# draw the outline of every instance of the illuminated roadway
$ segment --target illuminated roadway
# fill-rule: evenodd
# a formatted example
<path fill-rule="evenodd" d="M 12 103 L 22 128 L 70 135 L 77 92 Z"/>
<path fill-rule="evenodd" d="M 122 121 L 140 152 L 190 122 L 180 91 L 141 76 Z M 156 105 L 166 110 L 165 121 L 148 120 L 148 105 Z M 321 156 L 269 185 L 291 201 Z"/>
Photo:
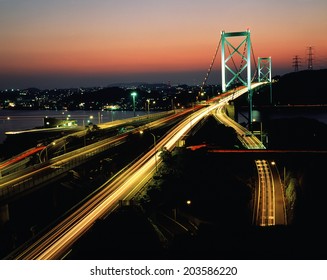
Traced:
<path fill-rule="evenodd" d="M 127 141 L 130 133 L 139 133 L 139 130 L 153 129 L 168 123 L 189 113 L 192 112 L 192 108 L 187 110 L 183 110 L 167 116 L 162 118 L 146 124 L 132 130 L 126 133 L 123 133 L 89 145 L 85 147 L 78 149 L 33 166 L 21 170 L 0 178 L 0 199 L 7 199 L 24 191 L 31 191 L 34 186 L 44 183 L 55 177 L 68 171 L 89 158 L 92 158 L 93 156 L 102 152 L 106 149 L 119 145 Z M 34 149 L 39 150 L 44 149 L 43 154 L 48 154 L 48 150 L 54 147 L 54 142 L 51 144 L 46 147 L 42 146 Z M 57 139 L 55 146 L 63 147 L 66 139 Z M 78 133 L 78 134 L 82 133 L 83 136 L 84 130 Z M 125 122 L 123 121 L 119 121 L 120 124 Z M 103 127 L 108 125 L 102 124 Z M 30 153 L 23 153 L 25 155 Z"/>
<path fill-rule="evenodd" d="M 266 160 L 255 160 L 258 176 L 258 187 L 256 191 L 253 220 L 256 225 L 262 226 L 283 225 L 287 225 L 283 188 L 275 162 L 269 162 Z M 214 115 L 218 121 L 233 128 L 236 132 L 239 139 L 247 149 L 267 149 L 258 138 L 245 128 L 227 116 L 224 106 L 220 106 L 216 110 Z"/>
<path fill-rule="evenodd" d="M 248 91 L 244 89 L 231 96 L 227 96 L 223 98 L 218 102 L 194 112 L 191 116 L 187 117 L 172 129 L 157 143 L 156 148 L 153 148 L 144 155 L 128 166 L 106 183 L 94 193 L 80 206 L 72 213 L 48 232 L 31 245 L 23 250 L 14 258 L 18 259 L 59 259 L 65 256 L 74 243 L 88 230 L 92 227 L 96 220 L 103 218 L 106 216 L 118 206 L 120 200 L 129 199 L 142 188 L 155 172 L 156 168 L 156 164 L 160 164 L 161 160 L 160 155 L 162 149 L 166 149 L 172 151 L 180 139 L 192 129 L 194 125 L 202 119 L 211 111 L 216 109 L 233 98 Z M 261 85 L 257 84 L 253 87 Z"/>
<path fill-rule="evenodd" d="M 264 226 L 268 226 L 275 225 L 275 204 L 274 181 L 272 177 L 272 174 L 270 170 L 269 162 L 265 160 L 256 160 L 255 163 L 257 168 L 259 181 L 258 184 L 257 210 L 255 219 L 257 225 Z"/>

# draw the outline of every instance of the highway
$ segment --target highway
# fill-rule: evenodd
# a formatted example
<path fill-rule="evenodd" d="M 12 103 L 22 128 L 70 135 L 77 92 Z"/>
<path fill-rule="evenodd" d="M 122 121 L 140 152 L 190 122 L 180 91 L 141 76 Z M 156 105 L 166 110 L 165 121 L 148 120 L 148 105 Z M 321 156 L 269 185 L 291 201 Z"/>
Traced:
<path fill-rule="evenodd" d="M 65 256 L 75 242 L 88 230 L 92 227 L 96 220 L 106 217 L 111 212 L 118 206 L 120 200 L 131 199 L 135 193 L 139 191 L 144 185 L 154 175 L 156 168 L 156 164 L 160 164 L 161 160 L 160 154 L 163 148 L 172 151 L 180 139 L 184 137 L 194 126 L 197 123 L 212 111 L 216 109 L 234 97 L 226 96 L 218 102 L 214 102 L 208 107 L 203 108 L 196 111 L 179 123 L 164 136 L 160 138 L 156 146 L 151 149 L 141 157 L 126 167 L 119 173 L 103 185 L 96 191 L 68 216 L 45 234 L 17 254 L 8 258 L 23 259 L 59 259 Z M 239 95 L 245 93 L 246 89 L 242 93 L 238 93 Z"/>
<path fill-rule="evenodd" d="M 65 255 L 69 249 L 94 223 L 98 219 L 105 217 L 119 205 L 119 201 L 132 198 L 134 194 L 140 190 L 144 185 L 153 175 L 156 169 L 156 157 L 159 165 L 161 161 L 160 154 L 163 148 L 167 149 L 170 151 L 174 148 L 179 138 L 183 137 L 193 126 L 207 114 L 207 108 L 203 108 L 193 113 L 191 117 L 187 117 L 163 137 L 157 144 L 156 149 L 153 147 L 144 155 L 128 166 L 118 174 L 102 186 L 82 205 L 57 225 L 38 240 L 15 257 L 17 259 L 58 259 Z"/>
<path fill-rule="evenodd" d="M 257 210 L 256 215 L 256 224 L 260 226 L 270 226 L 275 225 L 275 193 L 274 182 L 270 168 L 269 162 L 265 160 L 256 160 L 255 163 L 257 168 L 259 181 L 258 186 Z"/>
<path fill-rule="evenodd" d="M 6 135 L 15 135 L 27 133 L 41 133 L 57 131 L 69 133 L 67 135 L 57 139 L 46 146 L 42 144 L 21 153 L 3 162 L 0 162 L 0 177 L 2 177 L 20 169 L 24 169 L 25 166 L 30 163 L 30 157 L 39 152 L 39 159 L 41 163 L 47 161 L 53 155 L 60 154 L 62 149 L 64 153 L 67 151 L 66 146 L 68 145 L 67 138 L 72 136 L 85 139 L 88 133 L 87 127 L 57 127 L 53 128 L 43 128 L 20 131 L 12 131 L 6 132 Z M 148 123 L 154 128 L 158 125 L 160 125 L 160 121 L 165 117 L 171 116 L 171 118 L 178 116 L 171 111 L 166 112 L 162 112 L 120 120 L 116 120 L 116 121 L 98 124 L 97 127 L 104 130 L 112 129 L 127 125 L 134 126 L 132 125 L 138 126 L 143 123 Z M 183 112 L 180 110 L 176 110 L 178 115 Z M 71 132 L 72 128 L 76 131 Z"/>
<path fill-rule="evenodd" d="M 66 172 L 90 159 L 96 155 L 106 150 L 126 142 L 130 134 L 138 134 L 140 130 L 154 129 L 184 117 L 194 110 L 192 108 L 187 110 L 180 111 L 175 114 L 169 115 L 165 114 L 163 118 L 151 122 L 124 133 L 96 142 L 86 146 L 64 154 L 47 160 L 36 165 L 28 167 L 0 178 L 0 200 L 12 199 L 12 197 L 22 192 L 31 191 L 36 186 L 44 183 Z M 40 147 L 31 150 L 41 150 L 42 157 L 49 154 L 52 148 L 58 147 L 65 150 L 65 137 L 59 139 L 45 147 Z M 76 133 L 84 135 L 84 130 Z M 119 123 L 124 123 L 124 121 L 119 121 Z M 25 155 L 30 153 L 24 153 Z"/>
<path fill-rule="evenodd" d="M 258 190 L 258 197 L 256 210 L 255 215 L 256 215 L 255 220 L 257 225 L 261 226 L 284 225 L 288 224 L 287 223 L 284 197 L 283 188 L 275 161 L 259 160 L 255 161 L 257 169 L 259 181 Z"/>
<path fill-rule="evenodd" d="M 258 185 L 256 189 L 255 201 L 253 215 L 253 223 L 260 226 L 285 225 L 287 224 L 283 188 L 277 168 L 276 162 L 270 163 L 266 160 L 258 159 L 255 162 L 258 175 Z M 267 149 L 260 140 L 244 127 L 228 117 L 223 106 L 219 106 L 216 110 L 214 115 L 217 120 L 224 124 L 233 128 L 236 132 L 239 139 L 247 149 Z"/>
<path fill-rule="evenodd" d="M 265 147 L 259 139 L 244 127 L 239 124 L 233 120 L 229 118 L 225 112 L 225 110 L 224 106 L 221 106 L 217 108 L 215 115 L 214 115 L 217 120 L 225 125 L 233 128 L 236 132 L 238 136 L 238 138 L 243 144 L 247 149 L 265 149 Z"/>

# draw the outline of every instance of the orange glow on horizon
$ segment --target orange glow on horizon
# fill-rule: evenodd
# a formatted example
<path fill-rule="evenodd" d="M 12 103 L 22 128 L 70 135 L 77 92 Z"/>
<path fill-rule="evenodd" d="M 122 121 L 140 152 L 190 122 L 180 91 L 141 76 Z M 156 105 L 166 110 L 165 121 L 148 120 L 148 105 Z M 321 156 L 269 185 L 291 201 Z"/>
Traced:
<path fill-rule="evenodd" d="M 292 58 L 298 54 L 305 62 L 307 46 L 314 46 L 315 62 L 327 60 L 327 23 L 326 19 L 327 1 L 314 0 L 316 5 L 304 1 L 294 6 L 291 0 L 287 0 L 267 6 L 267 2 L 250 0 L 246 3 L 239 0 L 235 0 L 233 4 L 226 3 L 223 10 L 219 1 L 204 0 L 200 2 L 167 0 L 157 3 L 148 0 L 130 1 L 82 1 L 78 6 L 70 1 L 51 1 L 45 0 L 36 5 L 36 1 L 0 1 L 0 14 L 2 22 L 0 52 L 0 73 L 9 73 L 14 74 L 49 73 L 85 74 L 110 73 L 123 75 L 127 73 L 156 73 L 201 71 L 206 72 L 212 60 L 222 29 L 226 32 L 244 31 L 251 26 L 251 40 L 255 57 L 272 57 L 273 75 L 280 68 L 292 70 Z M 220 70 L 220 51 L 213 68 Z M 0 75 L 0 83 L 4 86 L 7 81 L 2 81 Z M 236 3 L 240 9 L 235 9 Z M 296 15 L 303 14 L 304 18 Z M 319 66 L 326 66 L 327 62 Z"/>

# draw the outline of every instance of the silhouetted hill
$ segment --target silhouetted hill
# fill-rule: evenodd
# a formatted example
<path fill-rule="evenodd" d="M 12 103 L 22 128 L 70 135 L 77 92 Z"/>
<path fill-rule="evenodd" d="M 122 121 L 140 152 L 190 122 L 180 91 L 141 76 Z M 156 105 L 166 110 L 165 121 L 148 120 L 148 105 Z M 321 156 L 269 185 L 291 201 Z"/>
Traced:
<path fill-rule="evenodd" d="M 266 124 L 269 131 L 269 149 L 290 149 L 327 150 L 327 125 L 314 119 L 300 118 L 283 119 L 285 118 L 281 119 L 272 120 Z"/>
<path fill-rule="evenodd" d="M 327 80 L 327 69 L 322 70 L 309 70 L 297 72 L 289 73 L 281 77 L 280 78 L 279 82 L 273 85 L 273 98 L 276 104 L 327 104 L 326 84 Z"/>
<path fill-rule="evenodd" d="M 155 83 L 137 82 L 132 82 L 128 83 L 113 83 L 108 85 L 108 87 L 120 87 L 125 88 L 136 87 L 143 88 L 141 87 L 152 88 L 164 88 L 169 87 L 169 85 L 164 83 Z"/>

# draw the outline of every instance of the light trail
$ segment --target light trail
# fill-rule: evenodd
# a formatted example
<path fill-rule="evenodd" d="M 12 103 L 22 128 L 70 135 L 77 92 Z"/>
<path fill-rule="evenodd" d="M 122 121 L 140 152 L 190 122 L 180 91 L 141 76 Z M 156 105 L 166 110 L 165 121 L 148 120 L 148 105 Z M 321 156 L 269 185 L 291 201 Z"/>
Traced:
<path fill-rule="evenodd" d="M 270 164 L 267 160 L 255 160 L 258 176 L 257 200 L 253 211 L 254 223 L 260 226 L 270 226 L 278 224 L 287 224 L 283 193 L 278 173 L 273 173 Z M 227 116 L 224 110 L 224 104 L 217 108 L 214 116 L 222 123 L 233 128 L 236 132 L 239 139 L 247 149 L 267 149 L 258 138 L 245 128 Z M 278 197 L 278 205 L 276 205 L 276 194 Z M 275 214 L 278 209 L 278 215 Z"/>
<path fill-rule="evenodd" d="M 275 225 L 276 208 L 275 207 L 275 199 L 274 182 L 268 161 L 264 160 L 256 160 L 255 163 L 257 168 L 259 181 L 258 190 L 257 212 L 256 215 L 256 224 L 260 226 L 270 226 Z"/>
<path fill-rule="evenodd" d="M 194 125 L 207 115 L 211 111 L 216 109 L 224 103 L 248 91 L 244 89 L 241 91 L 225 97 L 221 99 L 219 103 L 213 104 L 208 107 L 200 109 L 182 121 L 157 143 L 157 149 L 156 156 L 153 148 L 151 150 L 122 172 L 106 183 L 91 197 L 82 205 L 66 218 L 33 244 L 14 258 L 19 259 L 58 259 L 62 256 L 66 255 L 66 253 L 77 240 L 93 225 L 95 221 L 107 215 L 116 208 L 120 200 L 126 198 L 130 194 L 138 190 L 143 187 L 144 178 L 155 172 L 156 166 L 155 156 L 160 160 L 160 149 L 165 148 L 170 151 L 174 148 L 179 140 L 192 129 Z"/>

